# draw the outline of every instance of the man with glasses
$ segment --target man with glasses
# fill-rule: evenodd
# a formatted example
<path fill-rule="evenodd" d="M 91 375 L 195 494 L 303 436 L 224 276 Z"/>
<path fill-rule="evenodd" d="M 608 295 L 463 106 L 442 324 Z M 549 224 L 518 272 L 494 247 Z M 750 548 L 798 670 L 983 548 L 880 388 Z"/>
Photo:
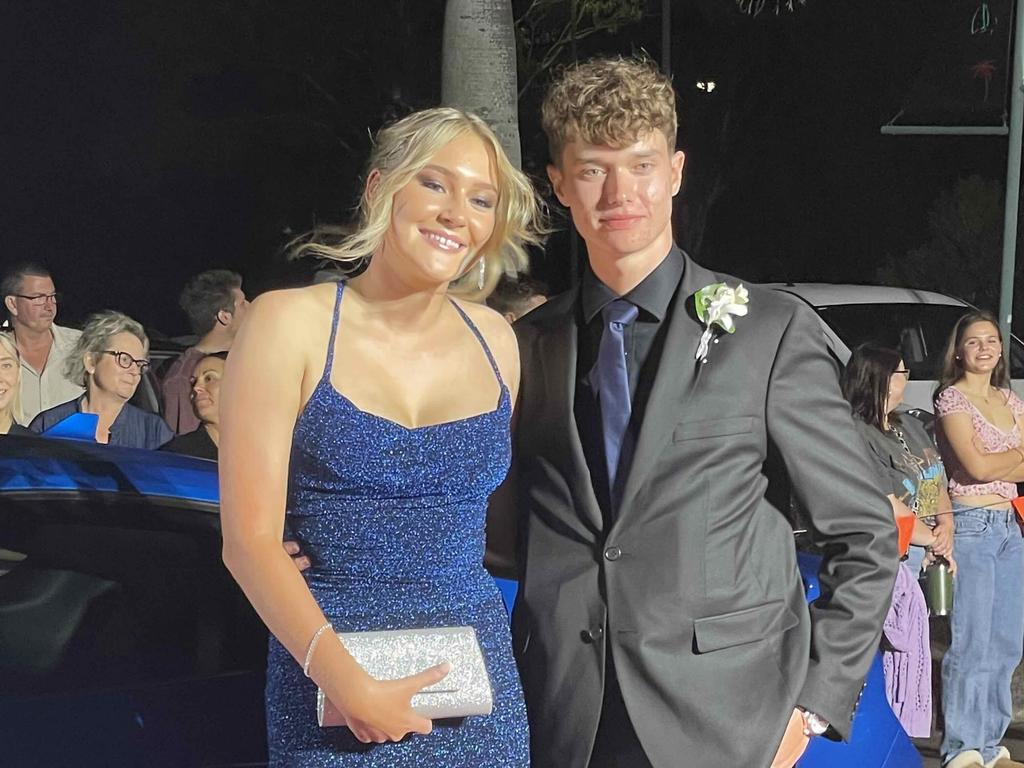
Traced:
<path fill-rule="evenodd" d="M 54 321 L 57 314 L 59 297 L 49 270 L 37 263 L 28 262 L 17 265 L 6 273 L 0 285 L 0 291 L 8 314 L 21 361 L 21 401 L 25 419 L 29 422 L 39 412 L 77 397 L 84 391 L 82 387 L 66 378 L 64 371 L 64 363 L 79 337 L 79 331 L 57 325 Z"/>

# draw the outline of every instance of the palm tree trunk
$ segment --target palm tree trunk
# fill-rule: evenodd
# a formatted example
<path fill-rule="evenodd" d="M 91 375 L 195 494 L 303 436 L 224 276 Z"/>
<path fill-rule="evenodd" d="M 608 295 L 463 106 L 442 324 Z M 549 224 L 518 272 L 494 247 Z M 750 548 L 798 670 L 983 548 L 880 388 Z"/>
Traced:
<path fill-rule="evenodd" d="M 442 103 L 475 113 L 485 120 L 497 134 L 509 158 L 517 167 L 521 167 L 521 150 L 518 120 L 516 44 L 511 0 L 447 0 L 446 6 L 443 42 Z"/>

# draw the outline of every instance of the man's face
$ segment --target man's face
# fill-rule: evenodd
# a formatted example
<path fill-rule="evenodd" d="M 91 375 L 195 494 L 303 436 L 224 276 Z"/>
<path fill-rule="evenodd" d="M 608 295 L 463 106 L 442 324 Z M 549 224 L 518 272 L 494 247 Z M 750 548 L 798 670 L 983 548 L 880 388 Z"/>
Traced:
<path fill-rule="evenodd" d="M 564 147 L 560 165 L 548 165 L 548 173 L 558 200 L 569 208 L 575 227 L 586 243 L 590 258 L 615 260 L 637 253 L 656 252 L 659 258 L 669 251 L 672 241 L 671 215 L 673 197 L 680 188 L 685 157 L 681 151 L 670 151 L 666 138 L 659 130 L 642 135 L 632 143 L 619 149 L 577 141 L 570 142 Z"/>
<path fill-rule="evenodd" d="M 32 275 L 27 275 L 22 278 L 18 296 L 4 296 L 5 304 L 12 318 L 12 323 L 17 327 L 39 332 L 49 331 L 55 319 L 57 312 L 56 290 L 52 278 Z"/>

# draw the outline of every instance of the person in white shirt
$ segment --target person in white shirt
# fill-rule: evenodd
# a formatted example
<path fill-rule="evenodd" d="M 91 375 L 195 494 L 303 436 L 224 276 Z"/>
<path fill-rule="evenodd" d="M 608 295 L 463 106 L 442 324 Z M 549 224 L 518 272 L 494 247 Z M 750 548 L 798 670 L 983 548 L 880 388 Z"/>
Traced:
<path fill-rule="evenodd" d="M 81 386 L 64 376 L 64 363 L 79 337 L 80 331 L 59 326 L 54 322 L 57 315 L 59 299 L 52 276 L 47 268 L 37 263 L 26 262 L 18 265 L 6 273 L 0 285 L 0 292 L 9 317 L 21 364 L 20 387 L 22 411 L 27 424 L 38 413 L 53 406 L 76 398 L 84 391 Z"/>

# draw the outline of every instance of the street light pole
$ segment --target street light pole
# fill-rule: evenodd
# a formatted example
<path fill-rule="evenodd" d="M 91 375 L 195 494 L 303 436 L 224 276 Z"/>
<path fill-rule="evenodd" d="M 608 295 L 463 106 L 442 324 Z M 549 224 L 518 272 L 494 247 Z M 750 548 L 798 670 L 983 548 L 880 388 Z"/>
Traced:
<path fill-rule="evenodd" d="M 1012 69 L 1010 75 L 1011 105 L 1003 238 L 1003 248 L 1000 293 L 999 322 L 1004 344 L 1004 358 L 1009 366 L 1015 263 L 1015 252 L 1017 240 L 1022 143 L 1022 119 L 1024 115 L 1024 33 L 1024 0 L 1017 0 L 1015 7 L 1015 16 Z"/>

